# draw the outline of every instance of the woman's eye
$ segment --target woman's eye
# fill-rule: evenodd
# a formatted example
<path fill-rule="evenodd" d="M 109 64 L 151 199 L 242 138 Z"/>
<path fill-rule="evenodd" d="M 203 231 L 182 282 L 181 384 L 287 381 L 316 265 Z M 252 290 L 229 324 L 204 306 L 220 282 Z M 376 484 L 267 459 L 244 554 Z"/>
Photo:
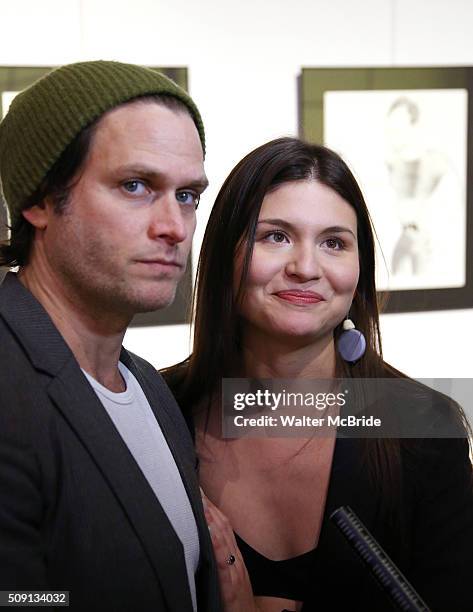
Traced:
<path fill-rule="evenodd" d="M 329 249 L 334 250 L 341 250 L 344 248 L 344 244 L 342 240 L 338 238 L 330 238 L 326 240 L 325 239 L 325 244 Z"/>
<path fill-rule="evenodd" d="M 147 192 L 147 188 L 144 182 L 136 179 L 125 181 L 122 185 L 125 191 L 128 193 L 136 195 L 143 195 Z"/>
<path fill-rule="evenodd" d="M 282 232 L 277 231 L 273 231 L 265 235 L 265 240 L 269 242 L 276 243 L 283 243 L 287 241 L 287 239 L 286 235 Z"/>
<path fill-rule="evenodd" d="M 176 194 L 176 199 L 182 204 L 189 205 L 193 205 L 197 208 L 200 199 L 200 195 L 194 192 L 188 191 L 181 191 Z"/>

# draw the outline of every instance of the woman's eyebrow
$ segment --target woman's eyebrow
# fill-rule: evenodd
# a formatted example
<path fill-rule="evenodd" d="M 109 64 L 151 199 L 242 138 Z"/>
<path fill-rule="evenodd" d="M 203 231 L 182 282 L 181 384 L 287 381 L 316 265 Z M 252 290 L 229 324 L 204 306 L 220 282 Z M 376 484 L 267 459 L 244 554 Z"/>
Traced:
<path fill-rule="evenodd" d="M 264 219 L 260 219 L 257 224 L 265 224 L 278 226 L 288 230 L 292 230 L 296 227 L 289 222 L 283 219 L 275 218 L 268 218 Z M 356 236 L 352 230 L 348 227 L 337 225 L 334 226 L 326 227 L 319 233 L 350 233 L 356 240 Z"/>
<path fill-rule="evenodd" d="M 323 230 L 323 233 L 348 233 L 352 235 L 355 239 L 357 238 L 356 234 L 348 227 L 342 226 L 332 226 Z"/>
<path fill-rule="evenodd" d="M 276 225 L 282 227 L 286 229 L 293 229 L 294 225 L 287 221 L 282 219 L 274 218 L 271 218 L 267 219 L 259 219 L 258 221 L 258 225 L 263 223 L 271 225 Z"/>

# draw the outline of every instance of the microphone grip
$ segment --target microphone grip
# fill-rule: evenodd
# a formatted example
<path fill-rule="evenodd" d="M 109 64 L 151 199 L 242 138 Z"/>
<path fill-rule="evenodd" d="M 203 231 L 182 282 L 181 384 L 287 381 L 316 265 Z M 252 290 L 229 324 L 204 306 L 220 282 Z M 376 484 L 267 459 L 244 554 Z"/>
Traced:
<path fill-rule="evenodd" d="M 431 612 L 426 604 L 369 531 L 349 506 L 343 506 L 334 511 L 329 518 L 335 524 L 364 563 L 397 609 L 407 612 Z"/>

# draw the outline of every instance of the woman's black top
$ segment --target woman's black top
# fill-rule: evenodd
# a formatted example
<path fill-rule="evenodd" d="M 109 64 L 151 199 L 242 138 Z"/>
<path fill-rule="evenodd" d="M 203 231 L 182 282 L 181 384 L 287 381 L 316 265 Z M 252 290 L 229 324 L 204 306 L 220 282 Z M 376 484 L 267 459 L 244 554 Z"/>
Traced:
<path fill-rule="evenodd" d="M 473 584 L 471 579 L 473 564 L 473 498 L 472 473 L 467 441 L 463 439 L 428 439 L 415 442 L 416 451 L 406 454 L 402 463 L 402 497 L 399 501 L 399 520 L 394 527 L 384 513 L 380 492 L 373 485 L 361 460 L 359 439 L 337 439 L 321 531 L 317 548 L 295 558 L 281 561 L 270 561 L 236 536 L 256 595 L 286 598 L 304 602 L 303 612 L 315 612 L 344 610 L 370 612 L 393 611 L 390 601 L 337 529 L 329 520 L 330 514 L 340 506 L 349 505 L 355 512 L 429 606 L 433 612 L 471 612 L 473 608 Z"/>
<path fill-rule="evenodd" d="M 298 601 L 304 601 L 308 599 L 311 593 L 314 573 L 317 565 L 317 548 L 296 557 L 285 560 L 274 561 L 267 558 L 252 548 L 235 533 L 236 540 L 244 559 L 252 583 L 253 591 L 256 595 L 262 595 L 292 599 Z"/>

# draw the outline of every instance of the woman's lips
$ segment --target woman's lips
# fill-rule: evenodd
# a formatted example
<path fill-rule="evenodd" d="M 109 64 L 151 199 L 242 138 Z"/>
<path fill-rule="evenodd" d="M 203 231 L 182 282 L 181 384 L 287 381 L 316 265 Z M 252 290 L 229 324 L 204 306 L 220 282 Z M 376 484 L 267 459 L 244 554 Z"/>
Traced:
<path fill-rule="evenodd" d="M 286 301 L 297 304 L 312 304 L 324 301 L 324 298 L 319 294 L 311 291 L 291 290 L 287 290 L 281 291 L 275 293 L 276 296 Z"/>

